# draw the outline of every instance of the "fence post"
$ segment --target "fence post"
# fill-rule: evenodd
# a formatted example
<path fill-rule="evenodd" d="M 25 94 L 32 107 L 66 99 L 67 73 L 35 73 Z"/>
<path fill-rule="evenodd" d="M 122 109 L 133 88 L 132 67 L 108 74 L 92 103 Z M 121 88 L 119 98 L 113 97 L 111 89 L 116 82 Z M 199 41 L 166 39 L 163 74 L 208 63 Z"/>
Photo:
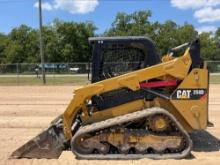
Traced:
<path fill-rule="evenodd" d="M 57 65 L 53 64 L 53 86 L 55 83 L 55 68 L 58 64 Z"/>
<path fill-rule="evenodd" d="M 17 80 L 17 85 L 19 85 L 19 67 L 18 69 L 19 66 L 18 65 L 20 64 L 16 63 L 16 68 Z"/>

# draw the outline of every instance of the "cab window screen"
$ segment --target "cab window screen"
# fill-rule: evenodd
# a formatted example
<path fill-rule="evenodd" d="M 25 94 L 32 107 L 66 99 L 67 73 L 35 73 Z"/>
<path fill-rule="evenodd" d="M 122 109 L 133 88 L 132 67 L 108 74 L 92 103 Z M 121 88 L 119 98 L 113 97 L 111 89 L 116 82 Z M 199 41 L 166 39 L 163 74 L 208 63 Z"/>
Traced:
<path fill-rule="evenodd" d="M 105 75 L 103 76 L 115 76 L 127 73 L 128 72 L 139 69 L 144 67 L 144 60 L 145 56 L 143 51 L 140 49 L 125 45 L 121 44 L 114 44 L 112 45 L 107 45 L 103 46 L 102 51 L 101 58 L 101 70 L 103 71 L 99 72 Z"/>

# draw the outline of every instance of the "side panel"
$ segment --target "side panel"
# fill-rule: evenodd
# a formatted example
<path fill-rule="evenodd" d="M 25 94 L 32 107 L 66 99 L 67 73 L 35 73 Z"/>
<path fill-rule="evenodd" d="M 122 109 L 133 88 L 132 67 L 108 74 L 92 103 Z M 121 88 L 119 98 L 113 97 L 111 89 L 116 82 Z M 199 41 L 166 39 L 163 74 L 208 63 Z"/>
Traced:
<path fill-rule="evenodd" d="M 174 92 L 171 97 L 171 102 L 192 128 L 195 130 L 204 129 L 207 127 L 208 101 L 208 70 L 206 69 L 193 69 L 189 75 L 188 75 Z"/>
<path fill-rule="evenodd" d="M 63 115 L 64 125 L 64 134 L 66 139 L 70 139 L 72 136 L 71 130 L 71 126 L 76 115 L 81 108 L 83 112 L 81 116 L 85 116 L 85 120 L 88 120 L 89 116 L 88 113 L 88 109 L 85 105 L 91 100 L 92 96 L 97 95 L 110 91 L 122 88 L 128 88 L 132 90 L 132 91 L 136 91 L 140 89 L 140 84 L 138 83 L 148 80 L 168 75 L 180 80 L 184 80 L 187 75 L 191 65 L 192 61 L 189 53 L 189 49 L 187 49 L 184 55 L 170 61 L 153 66 L 136 71 L 112 78 L 88 85 L 75 91 L 74 94 L 75 94 L 74 98 L 71 102 L 66 110 Z"/>
<path fill-rule="evenodd" d="M 192 128 L 185 119 L 173 105 L 170 101 L 160 98 L 156 98 L 154 101 L 154 105 L 152 106 L 156 107 L 160 107 L 166 110 L 175 117 L 178 121 L 183 127 L 187 132 L 192 132 L 193 130 Z"/>

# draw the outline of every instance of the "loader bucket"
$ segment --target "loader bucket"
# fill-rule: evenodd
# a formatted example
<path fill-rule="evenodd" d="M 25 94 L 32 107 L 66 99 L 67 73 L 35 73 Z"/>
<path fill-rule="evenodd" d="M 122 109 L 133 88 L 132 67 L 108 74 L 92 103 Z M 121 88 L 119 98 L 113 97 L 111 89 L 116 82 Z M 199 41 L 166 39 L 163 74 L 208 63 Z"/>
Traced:
<path fill-rule="evenodd" d="M 10 158 L 35 158 L 39 158 L 55 159 L 59 158 L 59 157 L 64 149 L 64 138 L 63 134 L 62 129 L 56 127 L 58 126 L 55 125 L 51 125 L 48 129 L 42 132 L 37 136 L 29 141 L 25 144 L 19 148 L 11 154 Z"/>

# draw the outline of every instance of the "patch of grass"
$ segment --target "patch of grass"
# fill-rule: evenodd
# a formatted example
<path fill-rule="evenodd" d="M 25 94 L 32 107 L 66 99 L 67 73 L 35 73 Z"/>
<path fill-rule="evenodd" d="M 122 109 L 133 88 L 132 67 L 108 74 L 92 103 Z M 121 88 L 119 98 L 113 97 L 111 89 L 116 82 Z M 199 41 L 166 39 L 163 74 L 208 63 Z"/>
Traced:
<path fill-rule="evenodd" d="M 47 83 L 47 85 L 84 85 L 88 83 L 90 83 L 89 82 L 86 75 L 81 76 L 73 75 L 63 75 L 65 76 L 60 75 L 58 76 L 50 76 L 46 77 Z M 8 86 L 19 85 L 42 85 L 42 79 L 35 76 L 18 76 L 20 77 L 13 76 L 9 76 L 3 77 L 5 76 L 0 76 L 0 85 L 5 86 L 10 85 Z M 216 84 L 220 84 L 220 75 L 211 75 L 210 78 L 210 83 Z"/>
<path fill-rule="evenodd" d="M 46 77 L 47 85 L 83 85 L 88 83 L 90 81 L 88 81 L 86 76 L 61 76 L 57 77 Z M 42 85 L 42 78 L 32 77 L 15 77 L 11 76 L 13 77 L 0 77 L 0 85 L 6 85 L 4 86 L 11 85 Z"/>
<path fill-rule="evenodd" d="M 210 83 L 216 84 L 220 84 L 220 75 L 211 75 L 210 78 Z"/>

